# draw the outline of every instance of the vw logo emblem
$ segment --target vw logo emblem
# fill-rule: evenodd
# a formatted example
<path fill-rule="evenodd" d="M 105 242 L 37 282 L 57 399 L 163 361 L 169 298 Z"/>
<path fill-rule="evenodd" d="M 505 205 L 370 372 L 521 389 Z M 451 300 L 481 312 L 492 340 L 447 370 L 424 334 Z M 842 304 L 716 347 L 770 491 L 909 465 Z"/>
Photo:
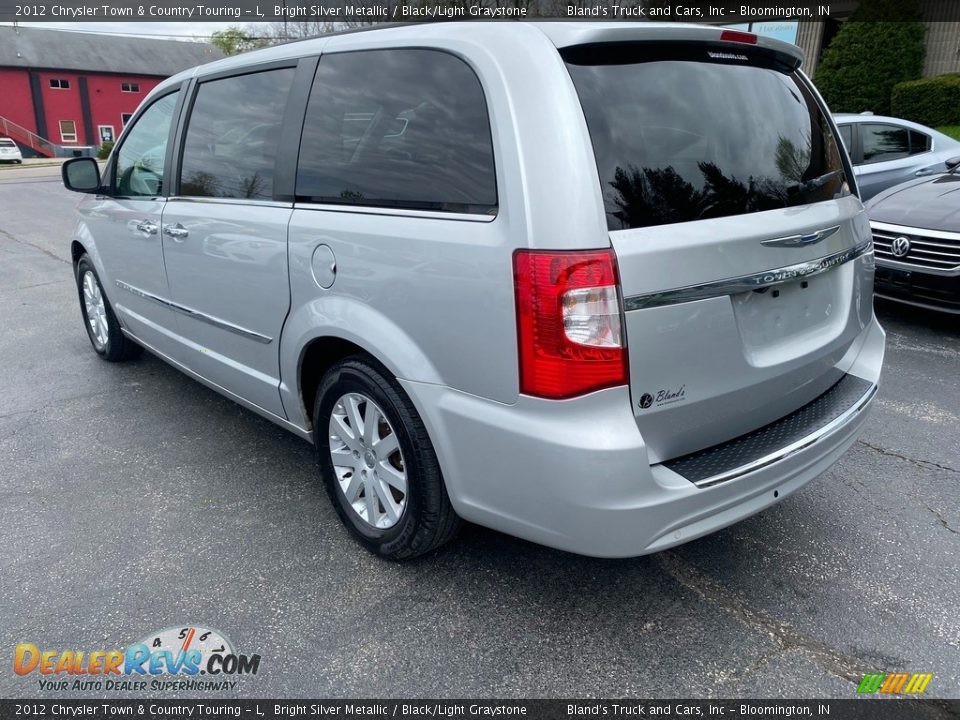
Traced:
<path fill-rule="evenodd" d="M 908 254 L 911 248 L 910 240 L 907 237 L 901 236 L 893 240 L 891 247 L 891 252 L 895 257 L 902 258 Z"/>

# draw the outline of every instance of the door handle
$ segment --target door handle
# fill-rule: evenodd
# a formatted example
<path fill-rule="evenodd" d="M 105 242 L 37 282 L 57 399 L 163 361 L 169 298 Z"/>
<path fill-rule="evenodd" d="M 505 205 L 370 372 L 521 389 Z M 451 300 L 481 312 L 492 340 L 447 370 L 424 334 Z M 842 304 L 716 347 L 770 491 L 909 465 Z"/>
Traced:
<path fill-rule="evenodd" d="M 144 233 L 149 235 L 153 235 L 157 234 L 158 229 L 156 224 L 148 220 L 142 220 L 137 222 L 136 227 L 137 230 Z"/>
<path fill-rule="evenodd" d="M 915 172 L 915 177 L 921 177 L 925 176 L 930 175 L 932 174 L 932 170 L 928 169 L 921 169 Z"/>
<path fill-rule="evenodd" d="M 164 225 L 163 230 L 164 233 L 175 240 L 181 242 L 189 235 L 189 231 L 178 222 L 176 225 L 172 226 L 168 225 Z"/>

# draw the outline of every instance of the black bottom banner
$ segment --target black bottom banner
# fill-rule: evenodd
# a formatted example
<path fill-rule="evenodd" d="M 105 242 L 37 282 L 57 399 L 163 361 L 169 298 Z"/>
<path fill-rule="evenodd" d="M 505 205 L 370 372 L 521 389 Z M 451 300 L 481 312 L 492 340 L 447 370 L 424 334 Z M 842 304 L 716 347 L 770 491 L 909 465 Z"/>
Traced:
<path fill-rule="evenodd" d="M 575 718 L 633 719 L 640 718 L 758 718 L 782 717 L 899 720 L 960 718 L 960 700 L 908 699 L 795 700 L 417 700 L 128 700 L 0 700 L 0 720 L 62 718 L 79 719 L 140 718 L 190 718 L 194 720 L 222 720 L 226 718 L 272 719 L 283 718 L 531 718 L 555 720 L 571 720 Z"/>

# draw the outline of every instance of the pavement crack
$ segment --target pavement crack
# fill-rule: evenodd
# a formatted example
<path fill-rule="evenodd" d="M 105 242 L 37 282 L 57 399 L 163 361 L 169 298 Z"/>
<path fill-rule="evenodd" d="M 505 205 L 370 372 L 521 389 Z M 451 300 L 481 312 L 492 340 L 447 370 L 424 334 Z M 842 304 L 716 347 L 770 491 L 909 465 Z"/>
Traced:
<path fill-rule="evenodd" d="M 70 261 L 58 256 L 46 249 L 33 243 L 18 238 L 7 231 L 0 228 L 0 234 L 11 240 L 12 242 L 32 248 L 53 259 L 67 264 L 71 264 Z"/>
<path fill-rule="evenodd" d="M 883 455 L 905 461 L 926 470 L 941 470 L 953 473 L 960 473 L 960 471 L 952 467 L 930 461 L 917 459 L 898 453 L 868 442 L 861 439 L 856 442 Z"/>
<path fill-rule="evenodd" d="M 943 527 L 943 528 L 956 535 L 960 535 L 960 531 L 952 527 L 948 522 L 943 513 L 929 506 L 926 508 L 936 517 L 938 521 Z"/>
<path fill-rule="evenodd" d="M 866 502 L 876 510 L 888 516 L 892 514 L 889 506 L 877 501 L 875 490 L 867 487 L 863 482 L 849 475 L 843 474 L 839 476 L 839 481 L 861 497 Z"/>
<path fill-rule="evenodd" d="M 769 637 L 778 647 L 778 652 L 797 651 L 829 674 L 851 683 L 858 683 L 866 673 L 874 671 L 875 663 L 843 652 L 824 643 L 801 633 L 786 623 L 779 621 L 763 612 L 751 607 L 716 581 L 698 570 L 678 556 L 675 552 L 668 551 L 657 554 L 659 562 L 675 581 L 707 602 L 739 620 L 746 625 Z M 765 662 L 769 659 L 769 652 L 758 661 Z"/>

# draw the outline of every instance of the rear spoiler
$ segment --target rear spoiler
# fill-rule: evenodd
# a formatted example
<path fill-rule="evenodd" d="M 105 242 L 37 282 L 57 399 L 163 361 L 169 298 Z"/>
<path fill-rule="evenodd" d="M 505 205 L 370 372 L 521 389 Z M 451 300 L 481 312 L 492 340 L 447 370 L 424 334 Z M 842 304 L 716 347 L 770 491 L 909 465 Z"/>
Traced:
<path fill-rule="evenodd" d="M 803 50 L 793 44 L 743 31 L 717 26 L 652 22 L 632 23 L 603 23 L 581 22 L 573 23 L 544 22 L 535 24 L 567 58 L 574 46 L 597 46 L 603 44 L 625 44 L 648 43 L 685 45 L 698 43 L 715 46 L 719 52 L 743 53 L 751 48 L 756 53 L 770 58 L 778 64 L 793 69 L 799 68 L 804 60 Z"/>

